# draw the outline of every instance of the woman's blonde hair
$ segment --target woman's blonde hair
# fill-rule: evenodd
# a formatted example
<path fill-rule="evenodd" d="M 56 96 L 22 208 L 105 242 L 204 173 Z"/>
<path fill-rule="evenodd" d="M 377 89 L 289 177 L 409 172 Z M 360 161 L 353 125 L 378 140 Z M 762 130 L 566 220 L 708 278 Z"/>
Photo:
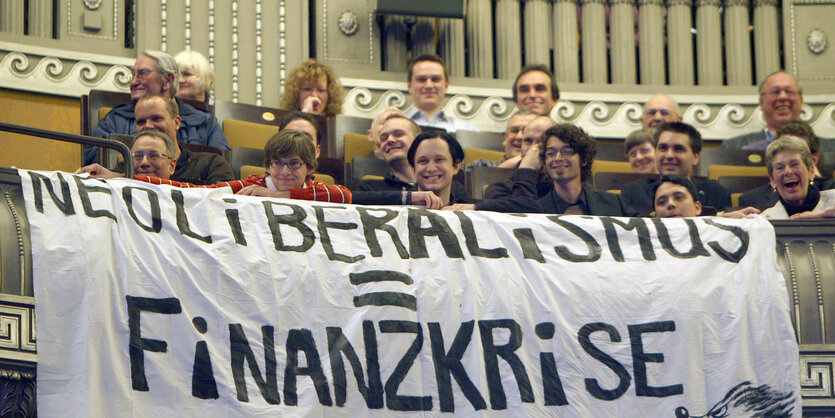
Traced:
<path fill-rule="evenodd" d="M 189 50 L 187 51 L 182 51 L 174 57 L 180 72 L 187 70 L 191 70 L 197 75 L 198 81 L 198 87 L 204 90 L 207 96 L 214 85 L 215 79 L 215 74 L 208 60 L 199 52 Z"/>
<path fill-rule="evenodd" d="M 310 59 L 305 61 L 291 72 L 288 78 L 281 101 L 280 108 L 288 110 L 301 110 L 298 98 L 303 84 L 312 81 L 316 81 L 323 76 L 327 79 L 328 101 L 324 111 L 325 115 L 332 116 L 342 113 L 342 108 L 344 97 L 344 91 L 338 78 L 331 67 L 320 63 L 313 59 Z"/>

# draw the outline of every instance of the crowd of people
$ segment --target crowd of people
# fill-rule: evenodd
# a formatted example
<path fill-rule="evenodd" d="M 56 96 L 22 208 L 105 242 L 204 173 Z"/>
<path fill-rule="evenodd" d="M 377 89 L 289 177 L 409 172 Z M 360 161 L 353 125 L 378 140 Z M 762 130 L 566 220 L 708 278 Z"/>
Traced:
<path fill-rule="evenodd" d="M 209 62 L 201 54 L 187 50 L 173 57 L 158 51 L 144 51 L 134 63 L 130 85 L 131 103 L 117 106 L 98 123 L 93 135 L 105 137 L 111 134 L 133 135 L 132 158 L 136 180 L 182 187 L 228 187 L 236 194 L 374 205 L 419 205 L 429 209 L 623 216 L 687 217 L 705 215 L 744 217 L 759 214 L 773 219 L 835 217 L 835 183 L 817 169 L 822 151 L 832 149 L 834 141 L 819 139 L 808 125 L 799 120 L 803 101 L 801 88 L 791 75 L 781 70 L 766 77 L 759 86 L 759 105 L 767 125 L 761 130 L 724 141 L 722 147 L 764 152 L 769 184 L 748 191 L 740 197 L 741 208 L 732 208 L 730 191 L 715 181 L 695 175 L 704 143 L 698 129 L 684 122 L 678 104 L 669 96 L 657 93 L 644 104 L 640 130 L 625 134 L 624 153 L 633 171 L 647 177 L 624 185 L 618 195 L 593 188 L 591 170 L 599 143 L 579 126 L 558 123 L 549 117 L 560 96 L 555 78 L 546 65 L 528 65 L 520 71 L 511 88 L 517 110 L 508 120 L 503 142 L 504 155 L 501 161 L 478 160 L 463 168 L 464 150 L 454 135 L 457 130 L 477 130 L 472 124 L 444 113 L 443 103 L 450 80 L 443 61 L 435 55 L 419 55 L 409 65 L 406 84 L 413 103 L 407 110 L 386 109 L 374 118 L 366 135 L 374 146 L 373 156 L 384 161 L 390 171 L 381 179 L 365 179 L 352 190 L 315 179 L 322 135 L 310 113 L 332 117 L 341 113 L 344 91 L 332 68 L 311 59 L 290 72 L 280 106 L 291 111 L 279 124 L 282 129 L 265 143 L 263 174 L 237 180 L 228 162 L 218 154 L 189 151 L 179 143 L 204 145 L 222 150 L 230 149 L 217 120 L 208 110 L 214 78 Z M 508 179 L 487 186 L 482 200 L 474 200 L 454 177 L 461 171 L 478 165 L 510 168 Z M 98 149 L 86 147 L 82 171 L 101 178 L 111 178 L 123 175 L 96 163 Z"/>

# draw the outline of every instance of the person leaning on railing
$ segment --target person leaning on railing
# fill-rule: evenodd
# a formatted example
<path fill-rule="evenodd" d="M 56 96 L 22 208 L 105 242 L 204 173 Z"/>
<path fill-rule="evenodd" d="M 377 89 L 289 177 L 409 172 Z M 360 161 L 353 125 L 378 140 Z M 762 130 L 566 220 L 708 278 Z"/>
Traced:
<path fill-rule="evenodd" d="M 806 142 L 796 136 L 783 135 L 769 144 L 765 152 L 765 159 L 771 185 L 778 193 L 779 199 L 773 206 L 763 211 L 762 215 L 771 219 L 812 219 L 831 218 L 835 217 L 835 190 L 828 190 L 820 191 L 817 184 L 813 183 L 815 168 L 812 154 Z M 741 217 L 735 211 L 727 216 Z M 742 211 L 748 210 L 751 214 L 753 208 L 747 208 Z"/>
<path fill-rule="evenodd" d="M 163 184 L 186 188 L 211 188 L 230 187 L 233 193 L 244 195 L 344 203 L 351 203 L 351 191 L 342 185 L 332 185 L 313 179 L 312 175 L 317 166 L 314 146 L 308 135 L 286 128 L 270 138 L 265 147 L 265 175 L 254 175 L 245 179 L 229 181 L 208 185 L 199 185 L 169 180 L 175 161 L 170 156 L 173 151 L 173 143 L 167 135 L 153 131 L 139 133 L 132 148 L 134 165 L 137 173 L 133 179 L 154 184 Z M 113 178 L 121 175 L 95 165 L 95 169 L 85 167 L 84 171 L 97 178 Z M 139 148 L 147 135 L 158 139 L 152 148 Z"/>

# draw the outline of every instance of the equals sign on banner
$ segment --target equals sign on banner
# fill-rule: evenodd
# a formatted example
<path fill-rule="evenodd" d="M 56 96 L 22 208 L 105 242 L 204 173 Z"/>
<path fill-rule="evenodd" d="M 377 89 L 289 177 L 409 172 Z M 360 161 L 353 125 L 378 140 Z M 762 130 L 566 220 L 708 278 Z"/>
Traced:
<path fill-rule="evenodd" d="M 354 307 L 360 307 L 369 305 L 376 306 L 392 306 L 401 307 L 415 311 L 417 310 L 417 304 L 415 296 L 406 293 L 398 292 L 371 292 L 358 295 L 353 298 Z M 373 270 L 359 273 L 350 273 L 349 276 L 351 284 L 356 285 L 377 282 L 401 282 L 408 285 L 414 284 L 410 276 L 396 271 L 380 270 Z"/>

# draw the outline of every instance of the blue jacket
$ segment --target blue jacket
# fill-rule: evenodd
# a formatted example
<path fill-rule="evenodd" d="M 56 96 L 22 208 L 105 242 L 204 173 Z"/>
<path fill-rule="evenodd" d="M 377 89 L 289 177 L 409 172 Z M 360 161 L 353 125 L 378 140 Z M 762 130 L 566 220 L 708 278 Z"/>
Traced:
<path fill-rule="evenodd" d="M 181 118 L 181 122 L 177 140 L 181 142 L 208 146 L 223 150 L 230 150 L 229 145 L 217 120 L 212 114 L 196 109 L 178 98 L 174 98 L 178 105 Z M 98 123 L 91 136 L 106 137 L 112 133 L 128 135 L 136 135 L 134 108 L 134 103 L 116 106 L 102 119 Z M 97 147 L 84 146 L 84 165 L 91 164 L 97 160 Z"/>

